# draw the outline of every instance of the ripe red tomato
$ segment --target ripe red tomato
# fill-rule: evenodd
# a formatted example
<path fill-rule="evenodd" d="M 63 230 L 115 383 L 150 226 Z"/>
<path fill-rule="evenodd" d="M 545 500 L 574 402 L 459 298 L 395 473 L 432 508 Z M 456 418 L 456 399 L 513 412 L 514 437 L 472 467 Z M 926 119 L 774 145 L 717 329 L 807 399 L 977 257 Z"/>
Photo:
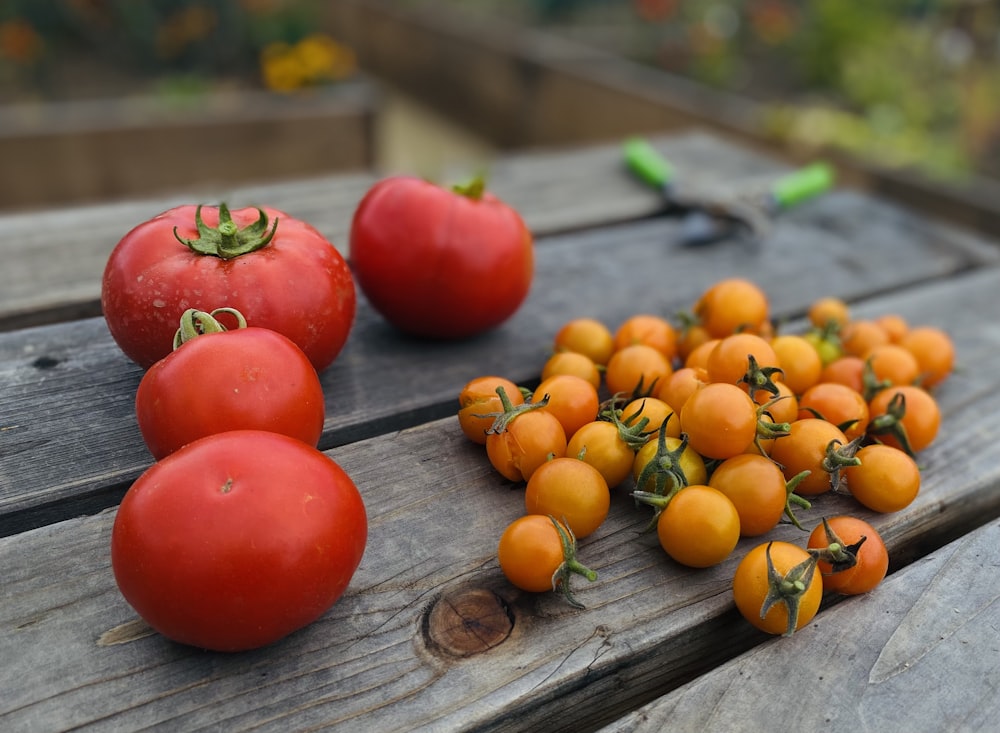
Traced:
<path fill-rule="evenodd" d="M 128 490 L 119 508 L 112 531 L 111 560 L 116 582 L 125 599 L 151 627 L 174 641 L 217 651 L 239 651 L 267 645 L 315 621 L 341 597 L 361 560 L 367 538 L 366 510 L 356 486 L 339 465 L 316 449 L 290 437 L 263 431 L 233 431 L 206 437 L 188 445 L 149 468 Z"/>
<path fill-rule="evenodd" d="M 143 376 L 136 394 L 136 414 L 141 433 L 152 455 L 158 460 L 198 438 L 237 429 L 256 429 L 282 433 L 316 447 L 322 433 L 325 414 L 324 394 L 318 376 L 305 354 L 285 336 L 268 329 L 245 327 L 226 331 L 212 315 L 192 310 L 185 314 L 180 332 L 191 335 L 176 350 L 152 366 Z"/>
<path fill-rule="evenodd" d="M 388 321 L 402 331 L 417 336 L 444 339 L 465 338 L 498 326 L 516 312 L 528 294 L 533 277 L 534 261 L 533 238 L 517 211 L 477 185 L 452 190 L 415 177 L 391 176 L 375 184 L 362 199 L 354 215 L 350 238 L 350 261 L 359 285 L 373 306 Z"/>
<path fill-rule="evenodd" d="M 178 206 L 140 224 L 125 235 L 111 253 L 103 274 L 101 303 L 111 335 L 127 356 L 146 369 L 170 353 L 179 318 L 188 308 L 236 308 L 256 327 L 272 329 L 288 337 L 304 351 L 318 372 L 332 363 L 346 342 L 355 316 L 356 296 L 352 275 L 345 261 L 328 240 L 308 224 L 273 208 L 243 208 L 230 213 L 224 204 L 218 207 Z"/>

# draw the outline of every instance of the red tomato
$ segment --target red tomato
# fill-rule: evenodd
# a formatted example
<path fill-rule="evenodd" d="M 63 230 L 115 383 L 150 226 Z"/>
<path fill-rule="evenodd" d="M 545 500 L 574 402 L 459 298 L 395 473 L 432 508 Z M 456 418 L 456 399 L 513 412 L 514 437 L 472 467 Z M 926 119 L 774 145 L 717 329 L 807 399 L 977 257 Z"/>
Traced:
<path fill-rule="evenodd" d="M 174 641 L 217 651 L 237 651 L 265 646 L 315 621 L 341 597 L 361 560 L 367 538 L 366 510 L 356 486 L 339 465 L 317 450 L 293 438 L 265 431 L 232 431 L 199 439 L 152 466 L 130 487 L 119 508 L 112 531 L 111 560 L 116 582 L 125 599 L 151 627 Z"/>
<path fill-rule="evenodd" d="M 468 337 L 498 326 L 516 312 L 528 294 L 533 277 L 534 257 L 532 236 L 517 212 L 475 183 L 467 189 L 448 189 L 415 177 L 393 176 L 376 183 L 365 195 L 354 215 L 350 239 L 350 262 L 360 287 L 375 309 L 400 331 L 427 338 L 456 339 Z"/>
<path fill-rule="evenodd" d="M 282 433 L 316 447 L 322 433 L 325 411 L 323 390 L 315 370 L 303 352 L 285 336 L 268 329 L 245 327 L 227 331 L 209 314 L 192 311 L 186 314 L 182 332 L 191 334 L 191 338 L 147 371 L 140 382 L 136 395 L 136 414 L 141 433 L 152 455 L 158 460 L 198 438 L 237 429 L 256 429 Z M 209 330 L 198 334 L 196 323 Z"/>
<path fill-rule="evenodd" d="M 229 213 L 224 204 L 219 207 L 178 206 L 140 224 L 124 236 L 111 253 L 103 275 L 101 304 L 112 337 L 127 356 L 146 369 L 170 353 L 179 317 L 189 308 L 236 308 L 256 327 L 269 328 L 288 337 L 304 351 L 318 372 L 332 363 L 346 342 L 355 316 L 356 294 L 350 270 L 339 252 L 314 227 L 273 208 L 243 208 Z"/>

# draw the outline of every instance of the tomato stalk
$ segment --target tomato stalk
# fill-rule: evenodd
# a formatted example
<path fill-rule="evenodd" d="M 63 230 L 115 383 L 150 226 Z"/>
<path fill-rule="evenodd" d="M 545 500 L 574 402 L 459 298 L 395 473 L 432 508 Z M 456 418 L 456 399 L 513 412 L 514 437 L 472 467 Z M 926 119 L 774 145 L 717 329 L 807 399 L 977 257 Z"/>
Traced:
<path fill-rule="evenodd" d="M 549 402 L 549 395 L 544 395 L 542 399 L 536 402 L 526 402 L 516 406 L 512 404 L 503 386 L 498 386 L 495 390 L 501 401 L 502 412 L 483 414 L 475 417 L 496 417 L 493 423 L 486 433 L 491 434 L 497 434 L 505 432 L 509 424 L 518 416 L 528 411 L 541 408 Z"/>
<path fill-rule="evenodd" d="M 672 493 L 682 487 L 688 485 L 688 480 L 682 467 L 681 460 L 682 456 L 688 447 L 688 434 L 682 434 L 680 444 L 673 450 L 669 450 L 666 445 L 668 416 L 660 426 L 656 453 L 643 468 L 636 482 L 638 488 L 641 492 L 652 482 L 654 489 L 652 493 L 658 496 L 668 495 L 668 487 Z"/>
<path fill-rule="evenodd" d="M 807 509 L 811 508 L 811 503 L 804 498 L 794 493 L 795 489 L 799 483 L 812 473 L 808 470 L 804 470 L 796 475 L 786 482 L 786 501 L 784 510 L 784 514 L 796 528 L 805 531 L 805 527 L 802 526 L 794 513 L 792 504 Z"/>
<path fill-rule="evenodd" d="M 630 415 L 624 415 L 622 410 L 618 409 L 613 405 L 601 412 L 601 417 L 617 427 L 619 436 L 623 443 L 635 452 L 642 448 L 653 434 L 659 432 L 659 428 L 652 430 L 646 429 L 650 421 L 646 415 L 636 419 L 641 413 L 643 405 L 634 413 Z"/>
<path fill-rule="evenodd" d="M 576 539 L 570 527 L 566 524 L 560 522 L 550 515 L 549 517 L 559 535 L 564 559 L 554 572 L 552 578 L 552 585 L 553 591 L 560 592 L 569 604 L 577 608 L 582 609 L 586 607 L 576 599 L 571 590 L 570 581 L 573 574 L 578 574 L 584 576 L 591 582 L 596 581 L 597 573 L 580 563 L 576 557 L 577 546 Z"/>
<path fill-rule="evenodd" d="M 905 395 L 901 392 L 897 392 L 891 399 L 886 407 L 886 413 L 873 418 L 868 427 L 868 434 L 876 436 L 888 434 L 897 440 L 904 452 L 912 458 L 914 455 L 903 420 L 906 413 L 906 404 Z"/>
<path fill-rule="evenodd" d="M 808 551 L 818 560 L 828 563 L 831 567 L 830 574 L 847 570 L 856 566 L 858 553 L 861 547 L 867 539 L 866 535 L 861 535 L 860 539 L 852 545 L 848 545 L 839 537 L 826 518 L 823 518 L 822 523 L 828 544 L 826 548 L 809 548 Z"/>
<path fill-rule="evenodd" d="M 753 442 L 761 455 L 767 455 L 760 441 L 775 439 L 789 435 L 792 426 L 788 422 L 776 423 L 764 417 L 770 415 L 768 408 L 775 403 L 787 397 L 783 395 L 773 398 L 764 404 L 758 407 L 756 411 L 757 417 L 756 430 Z"/>
<path fill-rule="evenodd" d="M 833 440 L 827 445 L 826 454 L 821 464 L 822 468 L 830 474 L 832 491 L 840 490 L 841 471 L 843 468 L 861 465 L 861 460 L 856 455 L 865 436 L 861 435 L 843 446 L 838 440 Z"/>
<path fill-rule="evenodd" d="M 452 191 L 469 199 L 477 201 L 482 199 L 486 186 L 485 177 L 478 175 L 465 184 L 456 184 L 451 187 Z"/>
<path fill-rule="evenodd" d="M 748 354 L 748 366 L 747 370 L 739 380 L 737 384 L 746 384 L 751 395 L 760 390 L 766 391 L 773 395 L 779 395 L 779 390 L 772 378 L 774 374 L 783 374 L 783 370 L 778 367 L 763 367 L 759 365 L 756 359 L 752 354 Z"/>
<path fill-rule="evenodd" d="M 219 313 L 226 313 L 236 318 L 237 322 L 237 329 L 247 328 L 247 322 L 244 316 L 238 310 L 226 307 L 207 312 L 192 308 L 185 311 L 180 320 L 180 325 L 174 337 L 173 346 L 175 350 L 185 343 L 203 334 L 224 332 L 228 330 L 216 317 Z"/>
<path fill-rule="evenodd" d="M 199 237 L 190 240 L 180 237 L 177 226 L 173 228 L 174 236 L 183 244 L 198 254 L 218 257 L 227 260 L 261 249 L 271 241 L 277 228 L 278 218 L 274 220 L 272 228 L 268 229 L 268 216 L 264 210 L 258 207 L 259 216 L 258 220 L 241 229 L 233 220 L 227 205 L 220 202 L 219 209 L 219 224 L 215 227 L 207 226 L 201 216 L 202 205 L 197 206 L 195 214 L 195 223 Z"/>
<path fill-rule="evenodd" d="M 781 603 L 785 604 L 787 615 L 787 625 L 783 636 L 792 636 L 798 624 L 799 608 L 801 598 L 811 583 L 817 564 L 817 558 L 810 554 L 808 558 L 793 567 L 784 575 L 779 574 L 773 563 L 770 552 L 771 544 L 769 541 L 765 552 L 768 576 L 768 592 L 763 601 L 760 612 L 760 618 L 763 619 L 774 605 Z"/>

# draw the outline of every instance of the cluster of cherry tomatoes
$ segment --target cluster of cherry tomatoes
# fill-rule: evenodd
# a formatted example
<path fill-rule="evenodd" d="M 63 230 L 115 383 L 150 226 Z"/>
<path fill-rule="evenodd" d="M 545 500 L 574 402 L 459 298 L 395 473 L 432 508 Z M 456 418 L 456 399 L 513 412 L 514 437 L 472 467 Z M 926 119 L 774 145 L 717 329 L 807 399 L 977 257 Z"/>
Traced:
<path fill-rule="evenodd" d="M 709 567 L 729 558 L 741 537 L 762 537 L 784 520 L 801 526 L 795 509 L 810 506 L 810 499 L 830 491 L 850 493 L 860 504 L 876 512 L 894 512 L 911 504 L 920 489 L 920 472 L 914 456 L 935 440 L 942 417 L 932 390 L 952 372 L 955 355 L 952 339 L 938 327 L 912 326 L 895 313 L 869 320 L 852 317 L 847 305 L 837 298 L 816 299 L 808 310 L 809 327 L 797 333 L 779 331 L 771 321 L 767 294 L 752 281 L 731 277 L 707 288 L 678 325 L 663 316 L 637 313 L 612 330 L 596 319 L 578 318 L 565 323 L 556 334 L 538 386 L 529 392 L 498 375 L 471 380 L 460 393 L 459 423 L 468 438 L 484 445 L 491 464 L 510 481 L 525 482 L 525 514 L 504 531 L 498 548 L 501 568 L 512 584 L 529 591 L 558 588 L 575 604 L 568 585 L 571 572 L 594 577 L 576 558 L 576 540 L 594 532 L 608 515 L 611 490 L 627 484 L 638 504 L 651 506 L 659 543 L 672 559 L 690 567 Z M 783 542 L 765 542 L 746 555 L 733 580 L 737 605 L 752 623 L 767 631 L 789 633 L 813 617 L 824 589 L 856 594 L 874 588 L 887 572 L 888 556 L 877 531 L 862 520 L 844 515 L 815 526 L 806 548 Z"/>

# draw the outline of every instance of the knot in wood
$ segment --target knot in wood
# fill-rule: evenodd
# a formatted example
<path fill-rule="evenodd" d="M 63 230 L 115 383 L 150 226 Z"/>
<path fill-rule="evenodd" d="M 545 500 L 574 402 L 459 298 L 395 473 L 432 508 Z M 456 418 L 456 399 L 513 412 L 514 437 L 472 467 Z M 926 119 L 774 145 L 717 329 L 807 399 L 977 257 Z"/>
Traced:
<path fill-rule="evenodd" d="M 493 592 L 485 589 L 469 589 L 445 595 L 438 599 L 428 615 L 426 632 L 432 644 L 450 655 L 465 657 L 486 651 L 502 643 L 511 633 L 514 621 L 505 602 Z"/>

